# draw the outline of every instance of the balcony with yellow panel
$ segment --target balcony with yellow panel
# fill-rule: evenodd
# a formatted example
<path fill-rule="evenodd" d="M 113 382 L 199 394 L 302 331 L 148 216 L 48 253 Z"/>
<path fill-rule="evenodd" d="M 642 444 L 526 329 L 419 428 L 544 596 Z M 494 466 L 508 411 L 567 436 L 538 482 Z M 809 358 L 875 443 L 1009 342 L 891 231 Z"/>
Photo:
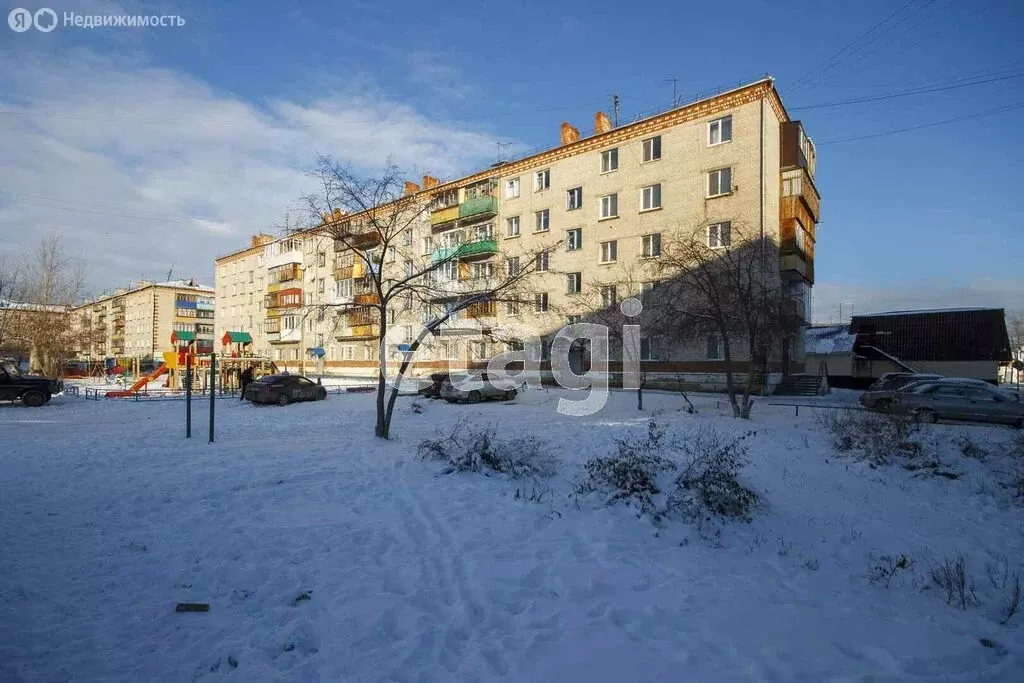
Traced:
<path fill-rule="evenodd" d="M 460 217 L 460 206 L 456 203 L 455 205 L 442 208 L 433 211 L 430 215 L 430 220 L 432 227 L 436 227 L 445 226 L 454 222 Z"/>

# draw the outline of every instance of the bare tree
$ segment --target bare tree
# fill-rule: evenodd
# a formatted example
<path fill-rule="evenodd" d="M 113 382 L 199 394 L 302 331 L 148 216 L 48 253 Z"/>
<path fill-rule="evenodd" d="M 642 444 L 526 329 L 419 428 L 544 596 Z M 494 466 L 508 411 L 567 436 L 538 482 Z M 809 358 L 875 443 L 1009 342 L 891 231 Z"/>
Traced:
<path fill-rule="evenodd" d="M 23 297 L 20 286 L 19 271 L 15 264 L 10 261 L 4 256 L 0 256 L 0 350 L 4 349 L 10 341 L 11 328 L 16 322 L 17 309 L 13 304 L 20 302 Z"/>
<path fill-rule="evenodd" d="M 778 246 L 769 239 L 751 237 L 736 223 L 725 223 L 709 239 L 708 228 L 684 229 L 664 241 L 660 263 L 662 293 L 659 297 L 663 319 L 674 328 L 675 337 L 693 342 L 714 335 L 720 344 L 728 394 L 734 417 L 749 418 L 752 402 L 750 398 L 757 380 L 767 373 L 768 359 L 782 338 L 794 329 L 798 322 L 779 280 L 777 256 Z M 748 367 L 744 381 L 740 383 L 736 378 L 735 362 L 742 355 L 747 355 Z"/>
<path fill-rule="evenodd" d="M 1014 375 L 1017 379 L 1018 384 L 1024 365 L 1024 310 L 1014 310 L 1007 313 L 1006 317 L 1007 327 L 1013 360 Z"/>
<path fill-rule="evenodd" d="M 453 238 L 425 255 L 414 237 L 416 228 L 430 227 L 430 211 L 439 207 L 458 205 L 458 192 L 442 187 L 435 191 L 407 191 L 400 171 L 389 162 L 379 175 L 364 178 L 327 156 L 318 156 L 313 174 L 319 189 L 302 200 L 314 222 L 314 229 L 332 239 L 337 252 L 352 260 L 352 270 L 357 286 L 352 302 L 320 306 L 335 309 L 343 318 L 360 325 L 372 325 L 379 342 L 375 435 L 380 438 L 389 438 L 391 422 L 401 383 L 423 342 L 464 310 L 497 306 L 499 302 L 524 302 L 526 294 L 525 284 L 536 267 L 538 252 L 504 253 L 505 260 L 496 264 L 492 258 L 474 265 L 464 262 L 469 258 L 495 252 L 493 232 L 489 237 L 479 225 L 461 226 Z M 388 388 L 388 327 L 401 319 L 421 325 L 419 333 L 400 346 L 398 367 Z M 485 182 L 474 188 L 479 197 L 493 196 L 495 184 Z"/>

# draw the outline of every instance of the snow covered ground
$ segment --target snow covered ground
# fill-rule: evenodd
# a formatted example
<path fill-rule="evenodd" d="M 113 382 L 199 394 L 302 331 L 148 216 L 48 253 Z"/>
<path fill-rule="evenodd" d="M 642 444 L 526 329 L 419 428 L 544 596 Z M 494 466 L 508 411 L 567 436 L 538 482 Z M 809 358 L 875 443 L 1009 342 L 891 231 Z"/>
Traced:
<path fill-rule="evenodd" d="M 720 397 L 697 396 L 698 416 L 679 412 L 678 396 L 649 393 L 639 414 L 631 394 L 615 393 L 601 413 L 580 419 L 555 413 L 559 391 L 525 391 L 515 402 L 459 406 L 427 401 L 421 415 L 408 410 L 412 399 L 401 398 L 391 443 L 372 438 L 373 394 L 331 395 L 327 401 L 276 408 L 218 401 L 216 444 L 207 444 L 205 410 L 197 409 L 194 439 L 184 440 L 182 403 L 59 399 L 39 410 L 0 404 L 0 680 L 7 681 L 809 681 L 1024 681 L 1024 617 L 998 624 L 998 595 L 986 579 L 985 564 L 1005 556 L 1013 570 L 1024 556 L 1024 509 L 1012 506 L 996 482 L 1006 464 L 997 458 L 981 463 L 948 452 L 943 466 L 963 475 L 954 480 L 857 462 L 829 451 L 809 409 L 758 404 L 751 424 L 730 418 Z M 753 522 L 728 525 L 721 547 L 712 547 L 682 522 L 669 521 L 661 530 L 623 506 L 611 507 L 571 495 L 584 459 L 611 451 L 613 438 L 646 432 L 646 419 L 657 408 L 674 431 L 705 424 L 733 434 L 757 428 L 744 481 L 765 499 Z M 470 473 L 437 477 L 440 465 L 416 459 L 416 444 L 462 415 L 549 440 L 565 460 L 551 500 L 540 504 L 516 499 L 514 482 Z M 964 552 L 981 604 L 965 612 L 950 606 L 931 585 L 930 567 Z M 964 432 L 997 444 L 1013 434 L 1007 429 L 929 425 L 945 442 Z M 887 586 L 867 578 L 883 554 L 912 560 Z M 176 602 L 209 602 L 208 613 L 174 613 Z"/>

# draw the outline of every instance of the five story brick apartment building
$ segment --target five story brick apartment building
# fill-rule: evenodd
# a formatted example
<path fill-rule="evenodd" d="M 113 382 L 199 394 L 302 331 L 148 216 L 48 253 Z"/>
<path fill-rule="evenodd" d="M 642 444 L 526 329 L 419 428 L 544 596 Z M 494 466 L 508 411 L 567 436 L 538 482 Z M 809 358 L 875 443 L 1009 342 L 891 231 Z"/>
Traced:
<path fill-rule="evenodd" d="M 406 192 L 432 207 L 402 240 L 401 253 L 379 255 L 380 268 L 409 271 L 411 258 L 426 260 L 457 251 L 458 257 L 436 275 L 455 284 L 505 271 L 517 257 L 556 243 L 529 277 L 530 297 L 522 304 L 481 302 L 455 317 L 417 354 L 417 368 L 470 366 L 505 350 L 506 345 L 485 332 L 519 321 L 549 336 L 568 322 L 584 319 L 592 304 L 583 295 L 597 282 L 609 306 L 629 296 L 640 296 L 663 275 L 657 267 L 663 243 L 680 229 L 701 231 L 710 250 L 729 246 L 737 234 L 762 236 L 773 246 L 772 272 L 796 304 L 795 310 L 809 323 L 814 269 L 814 245 L 821 201 L 815 185 L 816 151 L 800 122 L 790 119 L 770 78 L 616 127 L 601 113 L 595 114 L 594 133 L 583 138 L 572 124 L 562 123 L 560 146 L 445 183 L 425 175 L 421 184 L 406 183 Z M 322 353 L 329 371 L 356 374 L 374 371 L 378 352 L 377 330 L 369 308 L 336 315 L 324 305 L 351 303 L 366 293 L 363 261 L 332 241 L 323 227 L 278 239 L 256 235 L 248 249 L 217 259 L 217 338 L 230 331 L 250 334 L 254 353 L 297 366 Z M 646 371 L 716 374 L 724 369 L 719 339 L 699 343 L 647 338 L 641 348 Z M 771 369 L 803 370 L 802 330 L 785 341 L 785 357 L 769 358 Z M 429 305 L 395 314 L 389 325 L 403 329 L 406 341 L 418 332 L 418 323 L 431 314 Z M 741 354 L 733 357 L 739 371 L 749 367 L 749 359 Z"/>

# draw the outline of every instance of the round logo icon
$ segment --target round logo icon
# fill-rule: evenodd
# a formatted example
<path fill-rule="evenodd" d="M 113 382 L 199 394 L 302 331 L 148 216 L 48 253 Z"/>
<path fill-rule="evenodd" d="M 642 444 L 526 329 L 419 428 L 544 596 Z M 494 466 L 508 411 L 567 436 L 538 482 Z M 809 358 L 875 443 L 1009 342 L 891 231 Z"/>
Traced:
<path fill-rule="evenodd" d="M 33 18 L 32 14 L 29 10 L 22 8 L 16 8 L 10 11 L 8 18 L 9 27 L 16 32 L 24 32 L 33 26 Z"/>
<path fill-rule="evenodd" d="M 54 30 L 57 25 L 57 15 L 55 11 L 49 8 L 41 8 L 35 12 L 33 19 L 35 28 L 41 32 L 47 33 Z"/>
<path fill-rule="evenodd" d="M 623 300 L 620 304 L 620 311 L 627 317 L 635 317 L 640 315 L 644 309 L 641 301 L 634 297 L 630 297 Z"/>

